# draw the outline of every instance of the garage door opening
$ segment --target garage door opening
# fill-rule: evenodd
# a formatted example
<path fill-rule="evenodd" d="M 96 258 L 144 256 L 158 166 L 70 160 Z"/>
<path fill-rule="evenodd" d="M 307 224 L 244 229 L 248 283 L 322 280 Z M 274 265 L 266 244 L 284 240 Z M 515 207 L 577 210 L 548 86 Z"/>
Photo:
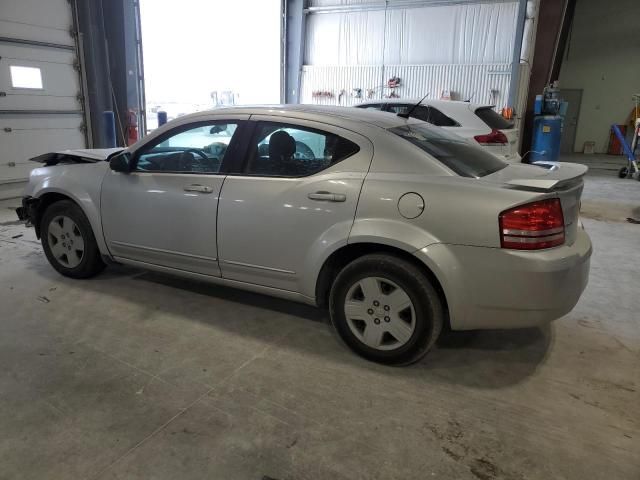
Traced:
<path fill-rule="evenodd" d="M 144 62 L 147 129 L 157 128 L 157 111 L 165 111 L 169 120 L 193 112 L 210 109 L 217 106 L 280 102 L 281 62 L 281 0 L 238 0 L 231 2 L 220 0 L 184 0 L 178 4 L 169 0 L 141 0 L 141 24 Z"/>

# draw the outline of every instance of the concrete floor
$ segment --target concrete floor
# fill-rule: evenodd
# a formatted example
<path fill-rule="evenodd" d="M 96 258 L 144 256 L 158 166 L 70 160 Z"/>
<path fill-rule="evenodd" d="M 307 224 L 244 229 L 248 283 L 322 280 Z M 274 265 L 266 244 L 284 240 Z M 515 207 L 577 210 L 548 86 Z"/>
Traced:
<path fill-rule="evenodd" d="M 16 223 L 10 209 L 15 200 L 0 205 L 0 479 L 137 479 L 377 479 L 640 479 L 640 316 L 638 312 L 640 226 L 624 222 L 624 215 L 640 208 L 640 182 L 621 180 L 591 157 L 593 168 L 585 186 L 584 221 L 595 245 L 589 288 L 573 312 L 546 328 L 517 331 L 448 334 L 422 363 L 406 368 L 388 368 L 363 361 L 345 349 L 332 335 L 322 312 L 293 303 L 114 266 L 92 281 L 76 281 L 59 276 L 48 264 L 32 231 Z"/>

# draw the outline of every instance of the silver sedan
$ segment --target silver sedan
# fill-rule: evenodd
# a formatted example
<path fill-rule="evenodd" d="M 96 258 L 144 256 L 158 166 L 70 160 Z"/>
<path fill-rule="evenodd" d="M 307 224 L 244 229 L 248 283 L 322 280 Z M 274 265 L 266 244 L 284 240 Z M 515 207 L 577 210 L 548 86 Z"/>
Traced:
<path fill-rule="evenodd" d="M 578 219 L 585 167 L 572 164 L 537 166 L 507 164 L 470 142 L 424 122 L 375 111 L 335 107 L 293 106 L 267 106 L 222 109 L 185 116 L 169 123 L 127 149 L 69 151 L 46 154 L 34 159 L 45 165 L 33 171 L 18 216 L 34 225 L 50 264 L 61 274 L 80 279 L 98 274 L 111 261 L 248 290 L 328 308 L 333 325 L 348 346 L 367 359 L 390 364 L 407 364 L 424 357 L 445 327 L 455 330 L 527 327 L 547 323 L 568 313 L 575 305 L 588 281 L 591 242 Z"/>

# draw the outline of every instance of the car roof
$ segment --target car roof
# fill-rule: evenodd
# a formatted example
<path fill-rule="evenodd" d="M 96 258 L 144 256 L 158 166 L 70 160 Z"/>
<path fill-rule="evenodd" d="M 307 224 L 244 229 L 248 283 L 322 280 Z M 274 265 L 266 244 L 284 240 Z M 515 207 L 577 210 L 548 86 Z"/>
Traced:
<path fill-rule="evenodd" d="M 437 108 L 449 109 L 454 108 L 466 109 L 474 111 L 479 108 L 492 108 L 493 105 L 466 102 L 453 100 L 425 99 L 420 102 L 421 98 L 392 98 L 388 99 L 384 99 L 377 101 L 370 101 L 364 102 L 359 105 L 376 104 L 384 103 L 387 104 L 415 104 L 419 102 L 423 105 L 433 106 Z"/>
<path fill-rule="evenodd" d="M 320 117 L 326 117 L 327 123 L 340 119 L 355 122 L 362 122 L 386 129 L 421 121 L 412 118 L 408 119 L 376 110 L 355 108 L 339 106 L 327 106 L 300 104 L 286 104 L 282 105 L 254 105 L 221 107 L 206 111 L 202 111 L 179 117 L 183 119 L 191 118 L 196 119 L 204 115 L 228 113 L 229 114 L 262 115 L 269 115 L 287 117 L 306 118 L 316 120 Z"/>

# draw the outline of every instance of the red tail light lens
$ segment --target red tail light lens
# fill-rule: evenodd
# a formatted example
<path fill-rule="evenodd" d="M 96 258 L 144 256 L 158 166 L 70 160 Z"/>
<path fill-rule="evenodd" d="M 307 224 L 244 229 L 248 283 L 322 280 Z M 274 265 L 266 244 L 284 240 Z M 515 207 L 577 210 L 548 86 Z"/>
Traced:
<path fill-rule="evenodd" d="M 500 236 L 502 248 L 525 250 L 534 250 L 550 248 L 564 244 L 565 238 L 564 220 L 561 203 L 558 197 L 522 205 L 502 212 L 499 217 Z"/>
<path fill-rule="evenodd" d="M 496 144 L 505 145 L 509 142 L 506 136 L 502 131 L 493 129 L 491 133 L 483 135 L 478 135 L 473 138 L 481 145 L 498 145 Z"/>

